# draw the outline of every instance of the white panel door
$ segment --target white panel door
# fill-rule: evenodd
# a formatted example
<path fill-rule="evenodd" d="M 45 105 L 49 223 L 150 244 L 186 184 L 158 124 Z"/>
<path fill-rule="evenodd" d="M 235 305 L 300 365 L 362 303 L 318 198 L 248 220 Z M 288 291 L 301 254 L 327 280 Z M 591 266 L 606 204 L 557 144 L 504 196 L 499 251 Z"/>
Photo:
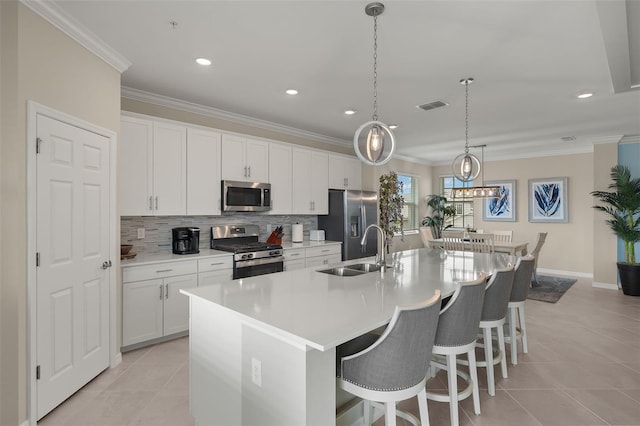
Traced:
<path fill-rule="evenodd" d="M 37 381 L 37 419 L 41 418 L 106 368 L 109 362 L 109 244 L 110 143 L 108 138 L 38 114 L 37 119 L 37 136 L 41 141 L 36 165 L 37 217 L 36 242 L 40 265 L 36 269 L 36 346 L 36 354 L 40 377 Z"/>
<path fill-rule="evenodd" d="M 154 122 L 153 152 L 154 209 L 156 215 L 186 215 L 186 127 L 166 123 Z"/>
<path fill-rule="evenodd" d="M 283 215 L 287 215 L 292 213 L 292 172 L 291 168 L 292 162 L 292 151 L 291 147 L 275 144 L 270 144 L 269 151 L 269 182 L 271 185 L 271 193 L 272 209 L 268 214 Z"/>
<path fill-rule="evenodd" d="M 169 335 L 187 330 L 189 327 L 189 308 L 188 297 L 180 293 L 179 290 L 196 287 L 198 282 L 197 278 L 197 274 L 191 274 L 189 275 L 166 278 L 164 280 L 165 287 L 164 292 L 165 296 L 164 305 L 164 335 Z"/>
<path fill-rule="evenodd" d="M 147 120 L 123 116 L 121 119 L 120 140 L 118 147 L 118 184 L 119 206 L 121 215 L 126 216 L 151 215 L 153 211 L 152 197 L 153 193 L 153 173 L 152 163 L 153 123 Z"/>
<path fill-rule="evenodd" d="M 221 174 L 220 170 L 221 164 L 221 137 L 220 133 L 188 128 L 187 133 L 187 215 L 221 215 Z"/>

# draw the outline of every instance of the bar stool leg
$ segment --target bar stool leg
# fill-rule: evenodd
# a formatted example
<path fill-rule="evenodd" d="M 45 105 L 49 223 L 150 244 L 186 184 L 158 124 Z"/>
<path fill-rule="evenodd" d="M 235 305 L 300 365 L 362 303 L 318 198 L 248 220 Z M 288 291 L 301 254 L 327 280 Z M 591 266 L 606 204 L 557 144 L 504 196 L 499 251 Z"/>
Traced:
<path fill-rule="evenodd" d="M 504 332 L 504 328 L 501 326 L 497 327 L 498 339 L 498 344 L 500 353 L 502 357 L 501 361 L 502 377 L 504 378 L 508 378 L 507 366 L 506 355 L 506 349 Z"/>
<path fill-rule="evenodd" d="M 512 306 L 514 307 L 509 307 L 509 331 L 511 354 L 511 359 L 512 365 L 516 366 L 518 362 L 517 357 L 517 323 L 518 307 Z"/>
<path fill-rule="evenodd" d="M 489 395 L 495 396 L 495 385 L 493 359 L 492 337 L 490 328 L 484 328 L 483 333 L 485 358 L 487 379 L 488 391 Z"/>
<path fill-rule="evenodd" d="M 524 353 L 528 353 L 527 335 L 526 330 L 525 314 L 525 310 L 524 303 L 522 303 L 518 308 L 520 321 L 521 335 L 522 344 Z"/>
<path fill-rule="evenodd" d="M 421 424 L 425 426 L 430 426 L 429 419 L 427 400 L 426 393 L 426 388 L 422 390 L 417 396 L 418 400 L 420 417 Z"/>
<path fill-rule="evenodd" d="M 473 383 L 472 393 L 474 409 L 474 413 L 477 415 L 481 415 L 480 405 L 479 392 L 477 370 L 477 366 L 475 354 L 475 349 L 471 349 L 467 354 L 468 358 L 470 375 Z"/>
<path fill-rule="evenodd" d="M 451 426 L 459 426 L 458 409 L 458 397 L 457 378 L 456 354 L 446 354 L 447 362 L 448 384 L 450 402 L 449 400 L 450 407 Z"/>
<path fill-rule="evenodd" d="M 385 405 L 385 424 L 389 426 L 396 426 L 396 409 L 395 402 L 386 402 Z"/>

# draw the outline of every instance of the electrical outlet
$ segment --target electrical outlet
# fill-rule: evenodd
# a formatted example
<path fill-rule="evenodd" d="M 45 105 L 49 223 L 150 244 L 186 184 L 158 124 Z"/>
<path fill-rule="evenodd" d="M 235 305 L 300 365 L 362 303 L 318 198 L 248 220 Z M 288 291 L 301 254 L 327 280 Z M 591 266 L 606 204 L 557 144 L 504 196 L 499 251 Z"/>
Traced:
<path fill-rule="evenodd" d="M 252 358 L 251 363 L 251 377 L 252 381 L 256 386 L 261 387 L 262 387 L 262 376 L 261 361 L 255 358 Z"/>
<path fill-rule="evenodd" d="M 137 238 L 140 239 L 144 239 L 145 237 L 145 228 L 137 228 Z"/>
<path fill-rule="evenodd" d="M 266 231 L 269 235 L 272 231 L 272 226 L 271 224 L 267 224 L 266 227 Z"/>

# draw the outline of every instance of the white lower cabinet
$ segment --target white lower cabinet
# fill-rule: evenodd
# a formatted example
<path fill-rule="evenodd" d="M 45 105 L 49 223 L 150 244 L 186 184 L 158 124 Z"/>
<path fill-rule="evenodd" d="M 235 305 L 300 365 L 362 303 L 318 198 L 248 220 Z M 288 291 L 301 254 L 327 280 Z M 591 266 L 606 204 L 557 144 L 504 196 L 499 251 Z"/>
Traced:
<path fill-rule="evenodd" d="M 197 265 L 195 261 L 177 262 L 123 268 L 123 299 L 122 308 L 123 312 L 122 345 L 124 347 L 170 335 L 188 330 L 189 310 L 187 297 L 179 293 L 180 289 L 196 287 L 198 283 Z"/>
<path fill-rule="evenodd" d="M 231 255 L 221 257 L 198 259 L 198 286 L 210 285 L 225 280 L 232 279 L 233 275 L 233 259 Z"/>
<path fill-rule="evenodd" d="M 314 267 L 332 264 L 341 262 L 341 244 L 328 244 L 311 247 L 304 247 L 288 248 L 284 250 L 284 270 L 287 271 L 309 267 Z"/>

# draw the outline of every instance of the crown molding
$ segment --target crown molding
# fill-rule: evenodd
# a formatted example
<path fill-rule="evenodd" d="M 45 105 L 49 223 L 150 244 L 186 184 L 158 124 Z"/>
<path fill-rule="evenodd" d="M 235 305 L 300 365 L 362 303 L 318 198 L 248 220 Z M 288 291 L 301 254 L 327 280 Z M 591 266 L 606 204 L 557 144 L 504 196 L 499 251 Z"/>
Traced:
<path fill-rule="evenodd" d="M 619 143 L 624 139 L 624 135 L 611 135 L 613 136 L 601 137 L 594 138 L 591 142 L 593 145 L 604 144 Z"/>
<path fill-rule="evenodd" d="M 640 143 L 640 135 L 626 135 L 618 142 L 621 144 L 636 143 Z"/>
<path fill-rule="evenodd" d="M 37 0 L 19 0 L 19 2 L 31 10 L 78 43 L 121 73 L 128 69 L 131 65 L 131 62 L 107 44 L 72 17 L 53 1 Z"/>
<path fill-rule="evenodd" d="M 295 128 L 226 111 L 215 108 L 173 98 L 123 86 L 121 87 L 121 97 L 132 100 L 139 101 L 192 113 L 254 127 L 321 142 L 341 146 L 350 146 L 350 142 L 345 140 Z"/>

